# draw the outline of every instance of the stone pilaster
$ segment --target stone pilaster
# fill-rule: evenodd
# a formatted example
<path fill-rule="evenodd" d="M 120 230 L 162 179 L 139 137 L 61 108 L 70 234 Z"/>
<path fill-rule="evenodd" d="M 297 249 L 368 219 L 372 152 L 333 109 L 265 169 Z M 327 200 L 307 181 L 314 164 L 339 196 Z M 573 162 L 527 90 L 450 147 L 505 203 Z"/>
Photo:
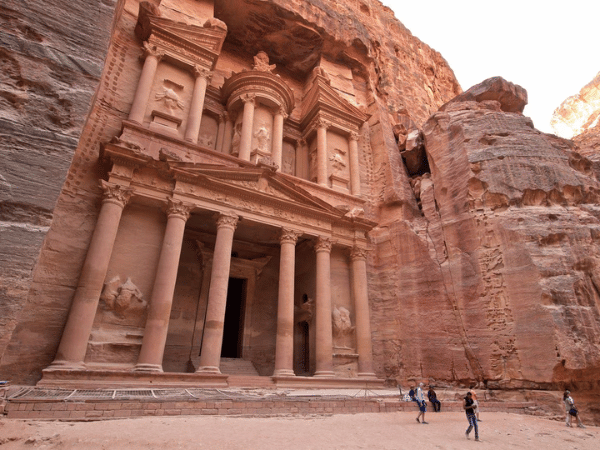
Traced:
<path fill-rule="evenodd" d="M 168 219 L 151 296 L 142 344 L 135 371 L 155 371 L 162 372 L 162 363 L 167 334 L 181 251 L 186 222 L 189 217 L 191 207 L 186 205 L 179 201 L 169 199 L 169 205 L 167 211 Z"/>
<path fill-rule="evenodd" d="M 359 137 L 358 133 L 352 132 L 349 137 L 349 152 L 350 174 L 351 193 L 356 196 L 360 195 L 361 191 L 360 180 L 360 170 L 358 154 L 358 141 Z"/>
<path fill-rule="evenodd" d="M 278 302 L 277 323 L 275 366 L 274 376 L 294 376 L 293 365 L 293 345 L 294 323 L 294 292 L 295 270 L 295 247 L 300 233 L 289 229 L 282 229 L 280 239 L 281 250 L 280 257 L 279 290 Z"/>
<path fill-rule="evenodd" d="M 198 136 L 200 128 L 203 111 L 206 89 L 212 75 L 210 71 L 204 68 L 198 66 L 194 66 L 193 73 L 195 77 L 195 82 L 188 118 L 185 136 L 185 140 L 194 143 L 194 144 L 198 142 Z"/>
<path fill-rule="evenodd" d="M 156 47 L 152 47 L 148 42 L 145 42 L 143 47 L 144 51 L 143 56 L 145 58 L 143 67 L 129 115 L 129 120 L 142 124 L 147 106 L 153 82 L 159 62 L 164 55 Z"/>
<path fill-rule="evenodd" d="M 220 373 L 220 358 L 222 345 L 227 296 L 231 261 L 231 254 L 234 232 L 237 226 L 238 216 L 231 214 L 221 214 L 217 221 L 217 233 L 214 252 L 205 324 L 199 367 L 197 372 L 214 373 Z"/>
<path fill-rule="evenodd" d="M 329 238 L 319 237 L 315 246 L 316 258 L 316 367 L 315 376 L 320 377 L 334 377 L 332 349 L 333 347 L 331 290 L 330 286 L 331 280 L 330 272 L 331 262 L 330 260 L 332 244 Z"/>
<path fill-rule="evenodd" d="M 280 107 L 274 116 L 272 150 L 271 158 L 273 162 L 278 168 L 280 171 L 282 167 L 282 156 L 283 134 L 283 127 L 285 119 L 288 117 L 283 107 Z"/>
<path fill-rule="evenodd" d="M 328 153 L 327 146 L 327 131 L 331 124 L 320 118 L 317 125 L 317 183 L 324 186 L 328 185 L 327 179 L 328 175 L 327 164 Z"/>
<path fill-rule="evenodd" d="M 358 376 L 371 378 L 376 376 L 373 370 L 372 341 L 370 322 L 370 312 L 369 308 L 367 279 L 366 260 L 367 250 L 355 246 L 351 251 L 350 256 L 352 267 L 352 276 L 356 321 L 356 333 L 357 351 L 359 356 L 358 363 Z"/>
<path fill-rule="evenodd" d="M 252 139 L 253 125 L 254 113 L 256 97 L 254 94 L 244 94 L 241 98 L 244 104 L 243 113 L 239 152 L 239 158 L 248 161 L 250 160 Z"/>
<path fill-rule="evenodd" d="M 123 210 L 132 193 L 132 189 L 101 181 L 104 194 L 102 205 L 91 240 L 67 321 L 55 359 L 49 368 L 65 368 L 76 369 L 85 367 L 84 362 L 88 342 L 103 286 Z"/>

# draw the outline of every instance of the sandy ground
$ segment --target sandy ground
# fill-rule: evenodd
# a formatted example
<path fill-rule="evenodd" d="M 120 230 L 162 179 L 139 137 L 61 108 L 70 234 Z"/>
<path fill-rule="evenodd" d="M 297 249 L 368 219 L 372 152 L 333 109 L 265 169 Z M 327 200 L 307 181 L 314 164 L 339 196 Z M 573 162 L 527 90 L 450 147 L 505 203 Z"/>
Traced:
<path fill-rule="evenodd" d="M 467 422 L 464 414 L 455 412 L 427 413 L 428 425 L 415 422 L 416 413 L 406 412 L 350 415 L 320 416 L 253 417 L 193 416 L 144 418 L 88 422 L 71 422 L 10 420 L 0 419 L 0 450 L 19 449 L 55 449 L 166 450 L 177 449 L 258 450 L 309 449 L 314 450 L 333 449 L 340 450 L 369 449 L 385 450 L 400 449 L 465 449 L 474 448 L 499 449 L 600 449 L 600 428 L 589 426 L 585 429 L 567 428 L 563 422 L 530 416 L 502 413 L 482 413 L 480 425 L 480 442 L 464 438 Z"/>

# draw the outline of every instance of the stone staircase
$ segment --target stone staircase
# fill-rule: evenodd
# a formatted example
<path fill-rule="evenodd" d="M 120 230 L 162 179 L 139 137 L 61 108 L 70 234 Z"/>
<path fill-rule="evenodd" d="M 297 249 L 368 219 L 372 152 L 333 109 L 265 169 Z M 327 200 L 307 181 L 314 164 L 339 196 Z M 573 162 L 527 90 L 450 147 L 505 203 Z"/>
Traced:
<path fill-rule="evenodd" d="M 256 369 L 251 361 L 246 360 L 239 358 L 221 358 L 220 363 L 220 367 L 221 373 L 226 374 L 232 376 L 253 376 L 258 377 L 259 375 Z"/>

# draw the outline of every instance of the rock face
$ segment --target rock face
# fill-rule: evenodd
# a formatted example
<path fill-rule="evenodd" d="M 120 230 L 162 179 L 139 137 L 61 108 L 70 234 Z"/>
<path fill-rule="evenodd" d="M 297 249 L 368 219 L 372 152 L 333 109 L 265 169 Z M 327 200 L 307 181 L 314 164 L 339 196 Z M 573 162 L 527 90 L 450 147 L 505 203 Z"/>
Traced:
<path fill-rule="evenodd" d="M 91 99 L 97 89 L 109 41 L 116 1 L 87 0 L 76 3 L 60 0 L 49 3 L 26 0 L 3 5 L 0 18 L 0 145 L 2 156 L 0 160 L 0 239 L 2 249 L 0 253 L 0 359 L 4 353 L 30 290 L 33 269 L 40 255 L 40 249 L 52 221 L 55 205 L 71 164 L 90 106 Z"/>
<path fill-rule="evenodd" d="M 585 143 L 581 146 L 581 150 L 585 152 L 589 150 L 592 136 L 598 134 L 598 127 L 600 123 L 600 72 L 592 81 L 582 88 L 579 93 L 566 99 L 554 112 L 551 121 L 551 125 L 555 133 L 560 136 L 566 138 L 574 138 L 577 136 L 584 136 Z"/>
<path fill-rule="evenodd" d="M 283 203 L 292 201 L 322 218 L 336 217 L 333 228 L 342 242 L 360 235 L 352 226 L 371 228 L 366 273 L 374 372 L 381 379 L 429 379 L 451 383 L 473 383 L 502 388 L 555 388 L 569 384 L 596 389 L 600 364 L 600 187 L 590 160 L 570 141 L 537 131 L 522 113 L 528 95 L 524 89 L 497 76 L 462 93 L 443 57 L 416 39 L 379 2 L 261 1 L 151 1 L 140 10 L 138 0 L 118 2 L 112 30 L 108 23 L 109 11 L 92 25 L 111 38 L 102 74 L 78 78 L 58 71 L 78 92 L 69 121 L 41 122 L 33 110 L 11 107 L 13 121 L 5 142 L 18 142 L 20 120 L 44 128 L 49 155 L 64 164 L 48 175 L 34 160 L 13 158 L 14 164 L 3 170 L 3 238 L 14 245 L 3 261 L 2 286 L 5 291 L 0 326 L 0 377 L 33 384 L 55 357 L 101 207 L 99 181 L 133 183 L 145 200 L 125 209 L 92 328 L 85 361 L 90 367 L 110 361 L 114 367 L 133 367 L 152 309 L 152 288 L 167 220 L 157 207 L 175 187 L 180 198 L 194 198 L 211 183 L 231 189 L 205 198 L 223 208 L 246 208 L 252 198 L 237 202 L 229 193 L 255 189 Z M 276 328 L 275 313 L 280 255 L 278 234 L 256 218 L 267 210 L 280 221 L 294 216 L 270 207 L 256 210 L 237 229 L 244 244 L 231 253 L 236 275 L 257 285 L 249 353 L 261 376 L 272 374 Z M 185 372 L 196 363 L 198 332 L 188 324 L 202 323 L 208 289 L 201 281 L 215 245 L 210 213 L 194 211 L 181 252 L 163 364 L 165 371 Z M 158 71 L 161 90 L 148 97 L 151 111 L 138 122 L 128 119 L 142 71 L 139 48 L 152 27 L 164 30 L 165 42 L 215 42 L 228 35 L 210 54 L 220 56 L 211 69 L 198 145 L 191 144 L 178 134 L 183 109 L 192 101 L 193 77 L 181 69 L 189 55 L 170 54 Z M 252 83 L 269 87 L 287 100 L 277 117 L 287 116 L 283 151 L 298 156 L 306 145 L 306 165 L 282 164 L 283 176 L 261 153 L 268 152 L 276 128 L 266 105 L 256 107 L 256 117 L 267 124 L 246 137 L 254 143 L 252 160 L 240 161 L 241 136 L 232 125 L 231 154 L 218 153 L 225 139 L 218 119 L 237 89 Z M 340 371 L 357 376 L 352 334 L 364 329 L 350 300 L 364 286 L 347 283 L 354 276 L 344 248 L 331 249 L 331 280 L 333 305 L 347 319 L 343 334 L 339 325 L 334 339 Z M 360 132 L 329 133 L 331 178 L 323 181 L 313 174 L 319 140 L 308 132 L 313 112 L 326 107 Z M 298 245 L 296 283 L 308 291 L 315 290 L 315 254 L 308 241 Z M 16 62 L 2 84 L 5 102 L 22 96 Z M 357 146 L 360 190 L 347 189 L 350 144 Z M 298 293 L 297 315 L 308 323 L 318 314 L 319 303 Z M 41 92 L 37 111 L 52 110 L 56 80 Z M 293 350 L 301 352 L 313 336 L 308 324 Z M 308 355 L 293 368 L 300 374 L 313 374 Z M 30 175 L 24 190 L 11 190 L 19 173 Z M 41 151 L 36 142 L 22 142 L 20 154 Z M 91 56 L 98 63 L 105 57 L 100 44 L 93 42 Z M 30 187 L 41 180 L 47 185 L 40 198 Z M 23 57 L 12 48 L 5 62 Z M 15 261 L 10 255 L 27 254 L 27 260 Z M 365 252 L 355 252 L 353 258 L 361 261 Z"/>

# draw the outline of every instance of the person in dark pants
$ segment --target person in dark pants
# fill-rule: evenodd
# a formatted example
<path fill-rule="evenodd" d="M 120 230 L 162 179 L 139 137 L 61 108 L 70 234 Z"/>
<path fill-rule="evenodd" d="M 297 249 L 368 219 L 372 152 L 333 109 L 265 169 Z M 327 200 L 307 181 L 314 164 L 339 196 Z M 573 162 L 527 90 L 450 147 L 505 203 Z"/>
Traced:
<path fill-rule="evenodd" d="M 441 402 L 437 399 L 437 395 L 435 391 L 432 386 L 430 386 L 427 394 L 429 400 L 432 405 L 434 412 L 440 412 L 441 406 Z"/>
<path fill-rule="evenodd" d="M 468 429 L 467 429 L 465 434 L 468 440 L 470 432 L 474 429 L 475 431 L 475 440 L 479 441 L 478 425 L 475 410 L 474 403 L 471 392 L 467 392 L 466 397 L 464 397 L 463 405 L 469 425 Z"/>

